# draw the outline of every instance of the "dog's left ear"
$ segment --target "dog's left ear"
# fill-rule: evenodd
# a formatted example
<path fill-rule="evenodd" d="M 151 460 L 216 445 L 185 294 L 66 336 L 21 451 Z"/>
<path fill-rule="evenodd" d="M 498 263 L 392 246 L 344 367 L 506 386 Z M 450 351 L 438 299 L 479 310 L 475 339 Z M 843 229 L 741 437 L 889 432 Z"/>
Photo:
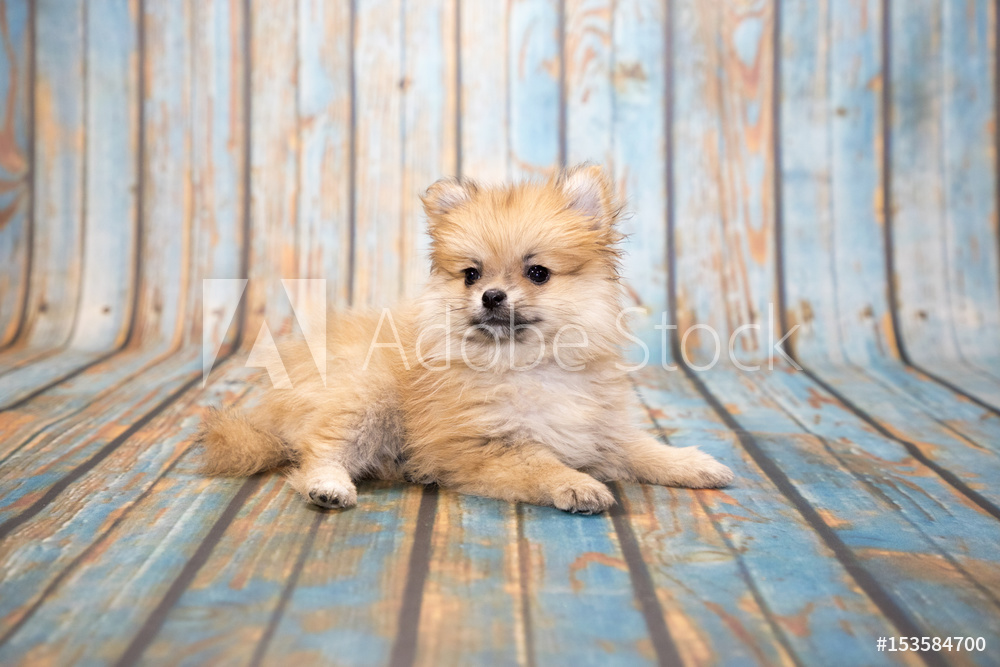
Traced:
<path fill-rule="evenodd" d="M 616 222 L 620 209 L 616 200 L 613 182 L 601 167 L 593 164 L 584 164 L 562 171 L 557 179 L 557 184 L 567 199 L 567 207 L 585 215 L 593 220 L 595 227 L 610 227 Z"/>

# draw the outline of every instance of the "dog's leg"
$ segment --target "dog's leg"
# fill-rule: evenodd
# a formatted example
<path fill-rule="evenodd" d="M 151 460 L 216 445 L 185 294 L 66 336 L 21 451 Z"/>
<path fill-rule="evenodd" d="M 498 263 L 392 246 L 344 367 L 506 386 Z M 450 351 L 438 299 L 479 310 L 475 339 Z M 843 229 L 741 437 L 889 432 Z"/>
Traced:
<path fill-rule="evenodd" d="M 630 480 L 668 486 L 694 488 L 717 488 L 726 486 L 733 481 L 733 473 L 729 468 L 695 447 L 679 448 L 665 445 L 637 428 L 630 436 L 619 442 L 621 457 L 612 458 L 593 473 L 600 479 L 613 480 Z"/>
<path fill-rule="evenodd" d="M 565 465 L 545 447 L 532 444 L 506 445 L 498 442 L 472 447 L 459 454 L 458 459 L 449 462 L 450 472 L 445 476 L 444 485 L 465 493 L 518 502 L 553 506 L 568 512 L 591 514 L 606 510 L 615 502 L 611 493 L 605 485 L 588 475 Z"/>
<path fill-rule="evenodd" d="M 297 443 L 297 448 L 300 454 L 298 466 L 289 472 L 288 479 L 292 486 L 304 497 L 314 504 L 327 508 L 351 508 L 357 503 L 357 492 L 348 470 L 341 461 L 346 447 L 345 443 L 338 441 L 313 439 L 309 438 Z"/>

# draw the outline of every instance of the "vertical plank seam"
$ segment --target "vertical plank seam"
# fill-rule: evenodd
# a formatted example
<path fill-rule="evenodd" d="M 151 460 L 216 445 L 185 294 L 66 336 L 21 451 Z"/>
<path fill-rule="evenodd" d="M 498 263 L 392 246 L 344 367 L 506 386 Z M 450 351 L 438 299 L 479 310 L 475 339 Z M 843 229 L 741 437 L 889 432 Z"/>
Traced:
<path fill-rule="evenodd" d="M 677 644 L 665 622 L 663 609 L 661 605 L 650 573 L 639 548 L 637 538 L 630 524 L 626 519 L 622 501 L 621 484 L 616 482 L 611 485 L 616 502 L 609 511 L 624 561 L 627 567 L 635 598 L 647 628 L 659 665 L 683 665 Z"/>
<path fill-rule="evenodd" d="M 761 592 L 749 570 L 741 554 L 709 508 L 702 494 L 696 489 L 691 492 L 736 563 L 741 578 L 747 586 L 754 600 L 762 612 L 763 616 L 777 641 L 785 650 L 795 665 L 800 667 L 804 664 L 792 646 L 785 630 L 778 622 L 773 611 Z M 670 445 L 670 438 L 664 434 L 663 426 L 648 403 L 639 391 L 637 384 L 632 380 L 633 389 L 641 405 L 667 444 Z"/>
<path fill-rule="evenodd" d="M 241 42 L 244 61 L 241 86 L 243 117 L 243 153 L 241 178 L 243 190 L 241 198 L 242 234 L 240 253 L 239 275 L 249 279 L 250 274 L 252 239 L 252 133 L 252 114 L 253 110 L 252 97 L 252 0 L 243 0 L 240 4 L 243 12 Z M 238 329 L 234 338 L 233 349 L 238 349 L 245 344 L 244 338 L 248 336 L 248 323 L 250 314 L 249 298 L 244 294 L 238 307 L 239 311 L 235 316 Z"/>
<path fill-rule="evenodd" d="M 611 5 L 610 9 L 609 28 L 610 33 L 609 42 L 609 82 L 611 102 L 610 117 L 610 137 L 608 155 L 611 162 L 608 168 L 608 172 L 614 183 L 617 169 L 615 162 L 617 143 L 617 134 L 613 128 L 617 128 L 618 110 L 618 97 L 615 85 L 615 75 L 617 64 L 617 54 L 615 46 L 615 36 L 616 16 L 618 7 L 617 0 L 610 0 Z M 619 183 L 615 183 L 616 191 Z M 618 280 L 621 281 L 621 275 Z"/>
<path fill-rule="evenodd" d="M 399 92 L 398 121 L 399 165 L 399 196 L 402 201 L 408 200 L 410 195 L 407 190 L 408 180 L 406 176 L 407 166 L 406 121 L 407 105 L 411 98 L 407 69 L 406 34 L 407 28 L 405 2 L 400 0 L 398 7 L 399 31 L 398 35 L 400 48 L 398 67 L 398 79 L 394 82 Z M 410 270 L 410 264 L 415 261 L 416 237 L 411 238 L 408 222 L 408 211 L 405 203 L 401 203 L 398 210 L 398 220 L 397 249 L 400 265 L 395 295 L 393 301 L 397 300 L 405 294 Z M 405 247 L 401 241 L 405 239 L 411 246 Z"/>
<path fill-rule="evenodd" d="M 881 0 L 882 40 L 881 48 L 882 66 L 882 189 L 883 211 L 883 240 L 885 259 L 888 305 L 896 355 L 905 365 L 912 365 L 902 333 L 899 310 L 899 298 L 895 276 L 894 245 L 894 236 L 893 232 L 894 216 L 892 156 L 893 145 L 892 138 L 892 123 L 893 119 L 892 94 L 893 85 L 891 48 L 892 44 L 892 0 Z"/>
<path fill-rule="evenodd" d="M 759 446 L 751 433 L 744 429 L 697 376 L 697 372 L 690 368 L 688 364 L 679 360 L 678 365 L 715 413 L 736 436 L 741 445 L 761 470 L 824 542 L 847 572 L 892 625 L 896 627 L 903 636 L 919 636 L 924 632 L 899 604 L 884 590 L 875 577 L 859 561 L 854 553 L 824 521 L 817 511 L 805 498 L 781 469 Z M 930 665 L 943 666 L 948 663 L 938 654 L 920 654 L 921 658 Z"/>
<path fill-rule="evenodd" d="M 388 663 L 393 667 L 409 667 L 415 663 L 421 611 L 426 580 L 429 572 L 433 546 L 432 536 L 438 501 L 438 487 L 434 485 L 427 485 L 423 487 L 414 529 L 414 534 L 398 618 L 397 631 Z"/>
<path fill-rule="evenodd" d="M 26 182 L 27 191 L 26 196 L 27 200 L 25 218 L 25 245 L 26 249 L 24 279 L 27 282 L 21 296 L 20 316 L 13 335 L 3 349 L 5 350 L 21 343 L 26 336 L 26 321 L 28 317 L 30 286 L 34 253 L 34 231 L 37 208 L 35 204 L 36 170 L 35 162 L 36 126 L 35 118 L 36 106 L 35 102 L 37 70 L 36 56 L 37 44 L 37 2 L 28 2 L 28 16 L 25 73 L 25 91 L 27 108 L 26 112 L 27 116 L 26 123 L 28 167 Z"/>
<path fill-rule="evenodd" d="M 85 282 L 87 253 L 87 215 L 88 199 L 87 192 L 88 180 L 87 158 L 90 142 L 88 122 L 90 117 L 89 108 L 90 92 L 88 82 L 89 58 L 89 3 L 84 1 L 81 11 L 81 58 L 80 69 L 82 130 L 81 153 L 79 157 L 81 163 L 79 180 L 80 184 L 79 219 L 80 239 L 79 258 L 80 273 L 76 286 L 76 303 L 65 348 L 70 348 L 76 337 L 80 321 L 80 313 L 83 303 L 83 291 Z"/>
<path fill-rule="evenodd" d="M 505 179 L 511 179 L 513 175 L 514 153 L 512 134 L 510 130 L 511 120 L 512 101 L 511 68 L 510 64 L 511 50 L 510 36 L 511 4 L 514 0 L 502 0 L 504 5 L 504 40 L 503 44 L 504 104 L 505 112 L 504 123 L 505 153 L 504 157 L 505 161 L 504 166 Z"/>
<path fill-rule="evenodd" d="M 524 526 L 524 509 L 522 503 L 515 503 L 515 516 L 517 543 L 519 586 L 521 620 L 523 627 L 526 662 L 527 667 L 536 667 L 536 652 L 530 600 L 530 545 L 525 535 Z"/>
<path fill-rule="evenodd" d="M 349 123 L 348 131 L 349 139 L 348 178 L 348 223 L 350 227 L 349 240 L 347 292 L 349 306 L 355 306 L 355 274 L 357 259 L 357 141 L 356 133 L 357 123 L 356 40 L 357 0 L 349 0 L 348 73 L 348 85 L 350 100 Z"/>
<path fill-rule="evenodd" d="M 454 0 L 454 19 L 455 23 L 453 36 L 454 42 L 455 78 L 454 82 L 455 92 L 455 107 L 454 112 L 456 137 L 455 144 L 455 176 L 461 179 L 463 169 L 462 160 L 463 156 L 462 143 L 463 136 L 462 107 L 463 102 L 462 89 L 462 66 L 461 49 L 462 21 L 461 0 Z"/>
<path fill-rule="evenodd" d="M 302 230 L 303 201 L 301 196 L 302 188 L 302 124 L 302 119 L 300 87 L 302 77 L 301 32 L 302 17 L 297 3 L 291 15 L 294 28 L 293 46 L 294 50 L 294 77 L 293 86 L 295 93 L 293 98 L 294 108 L 295 134 L 294 153 L 294 185 L 292 194 L 294 214 L 291 221 L 294 227 L 291 238 L 295 239 L 293 246 L 294 257 L 292 261 L 298 275 L 291 276 L 296 279 L 302 277 L 302 260 L 303 250 L 300 242 Z M 294 327 L 295 316 L 292 314 L 289 331 Z M 324 297 L 324 304 L 328 300 L 326 291 Z M 281 280 L 289 276 L 280 276 Z M 305 277 L 311 277 L 310 273 Z"/>
<path fill-rule="evenodd" d="M 664 160 L 665 164 L 664 175 L 664 185 L 666 200 L 664 224 L 666 229 L 664 251 L 668 268 L 675 264 L 675 212 L 674 208 L 675 196 L 673 172 L 674 168 L 674 148 L 673 133 L 674 111 L 674 43 L 673 36 L 675 0 L 664 0 L 664 19 L 663 24 L 664 46 Z M 666 303 L 661 304 L 672 317 L 676 290 L 675 273 L 669 269 L 666 273 Z M 675 335 L 675 329 L 668 329 L 671 340 Z"/>
<path fill-rule="evenodd" d="M 264 632 L 256 646 L 249 663 L 250 667 L 256 667 L 260 665 L 268 649 L 300 578 L 301 573 L 310 554 L 321 523 L 327 512 L 309 507 L 315 514 L 308 533 L 294 564 L 293 569 L 285 583 L 276 606 L 272 613 Z"/>
<path fill-rule="evenodd" d="M 160 602 L 152 612 L 116 663 L 120 667 L 134 665 L 157 636 L 167 618 L 170 611 L 188 588 L 213 551 L 216 546 L 245 503 L 260 486 L 262 477 L 256 475 L 245 480 L 238 491 L 231 499 L 173 582 Z"/>
<path fill-rule="evenodd" d="M 558 159 L 560 168 L 566 168 L 568 156 L 567 121 L 568 112 L 567 89 L 566 27 L 566 0 L 557 0 L 557 35 L 559 59 L 559 76 L 558 80 L 559 92 L 558 125 Z"/>
<path fill-rule="evenodd" d="M 781 112 L 782 96 L 782 52 L 781 45 L 783 33 L 782 14 L 782 0 L 774 0 L 773 9 L 772 74 L 772 147 L 774 163 L 774 245 L 776 298 L 777 302 L 779 333 L 783 335 L 788 331 L 784 241 L 783 171 L 782 148 L 782 116 Z M 795 347 L 793 338 L 791 348 Z"/>
<path fill-rule="evenodd" d="M 145 164 L 146 124 L 146 111 L 145 98 L 147 90 L 147 80 L 146 76 L 147 62 L 146 25 L 146 0 L 137 0 L 137 49 L 138 53 L 137 92 L 136 181 L 135 230 L 133 252 L 133 283 L 131 312 L 129 317 L 128 330 L 122 344 L 122 350 L 128 347 L 138 340 L 140 294 L 141 290 L 143 263 L 144 226 L 146 179 Z"/>

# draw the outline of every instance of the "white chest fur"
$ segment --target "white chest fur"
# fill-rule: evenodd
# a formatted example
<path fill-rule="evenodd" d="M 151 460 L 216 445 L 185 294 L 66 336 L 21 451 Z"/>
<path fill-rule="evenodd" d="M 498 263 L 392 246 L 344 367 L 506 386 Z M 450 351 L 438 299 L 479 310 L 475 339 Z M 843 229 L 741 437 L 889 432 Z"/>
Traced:
<path fill-rule="evenodd" d="M 483 419 L 490 436 L 535 441 L 552 449 L 563 462 L 573 467 L 584 467 L 600 459 L 600 447 L 609 445 L 615 428 L 615 415 L 618 411 L 611 406 L 618 404 L 617 387 L 611 388 L 590 373 L 582 371 L 568 371 L 550 363 L 527 371 L 510 371 L 498 376 L 480 377 L 480 381 L 490 384 L 483 387 L 487 411 Z"/>

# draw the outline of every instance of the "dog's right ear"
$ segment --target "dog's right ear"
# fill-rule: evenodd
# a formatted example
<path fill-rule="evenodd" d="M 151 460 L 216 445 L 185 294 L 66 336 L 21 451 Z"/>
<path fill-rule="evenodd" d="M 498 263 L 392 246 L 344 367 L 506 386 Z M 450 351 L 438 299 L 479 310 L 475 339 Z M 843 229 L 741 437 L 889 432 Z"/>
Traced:
<path fill-rule="evenodd" d="M 439 180 L 430 186 L 421 198 L 425 212 L 431 221 L 445 215 L 461 205 L 471 200 L 478 190 L 475 183 L 466 179 L 460 179 L 452 177 Z"/>

